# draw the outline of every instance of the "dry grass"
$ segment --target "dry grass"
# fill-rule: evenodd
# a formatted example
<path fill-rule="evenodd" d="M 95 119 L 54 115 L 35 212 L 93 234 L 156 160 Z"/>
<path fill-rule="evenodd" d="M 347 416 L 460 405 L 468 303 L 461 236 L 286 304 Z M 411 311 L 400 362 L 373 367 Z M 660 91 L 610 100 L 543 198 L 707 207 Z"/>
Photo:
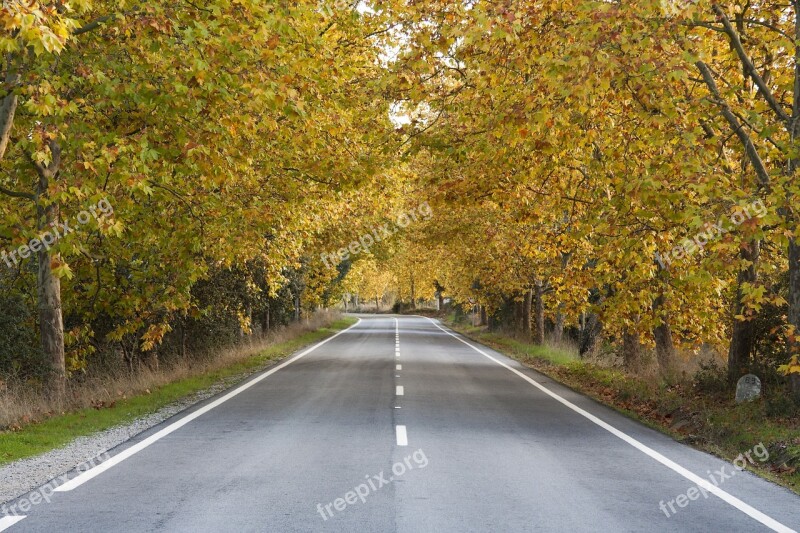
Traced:
<path fill-rule="evenodd" d="M 723 347 L 716 347 L 709 345 L 704 345 L 697 351 L 690 350 L 676 346 L 676 355 L 674 363 L 675 375 L 671 378 L 681 382 L 690 383 L 695 375 L 706 363 L 713 361 L 724 367 L 727 362 Z M 581 359 L 586 362 L 601 368 L 614 369 L 629 373 L 624 366 L 621 346 L 606 343 L 597 347 Z M 633 374 L 639 377 L 656 380 L 662 378 L 657 361 L 654 346 L 642 345 L 641 350 L 641 360 L 639 370 Z"/>
<path fill-rule="evenodd" d="M 79 382 L 69 382 L 64 398 L 53 399 L 44 394 L 40 387 L 21 384 L 6 384 L 0 391 L 0 429 L 13 429 L 48 418 L 54 415 L 92 407 L 96 408 L 111 407 L 119 400 L 142 394 L 149 394 L 151 390 L 179 380 L 209 373 L 247 361 L 270 347 L 296 338 L 304 333 L 328 326 L 341 317 L 338 312 L 321 311 L 303 321 L 275 329 L 266 335 L 254 335 L 243 338 L 240 342 L 208 357 L 179 360 L 167 366 L 163 365 L 155 371 L 143 365 L 136 372 L 119 375 L 91 376 Z"/>

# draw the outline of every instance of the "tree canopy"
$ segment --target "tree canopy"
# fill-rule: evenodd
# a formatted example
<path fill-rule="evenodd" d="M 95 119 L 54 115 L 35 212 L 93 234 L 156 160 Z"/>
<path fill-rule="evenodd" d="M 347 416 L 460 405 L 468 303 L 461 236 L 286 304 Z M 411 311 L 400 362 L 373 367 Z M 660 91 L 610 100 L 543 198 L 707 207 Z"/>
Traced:
<path fill-rule="evenodd" d="M 140 356 L 157 349 L 173 331 L 215 306 L 227 308 L 246 333 L 260 320 L 267 326 L 276 301 L 288 297 L 295 316 L 353 294 L 377 301 L 390 292 L 409 303 L 436 297 L 483 308 L 490 318 L 513 322 L 539 342 L 573 328 L 584 352 L 600 337 L 653 346 L 663 373 L 669 374 L 677 350 L 692 353 L 709 344 L 728 351 L 729 377 L 734 380 L 764 356 L 800 396 L 800 235 L 799 225 L 800 7 L 797 2 L 543 1 L 465 2 L 209 0 L 205 2 L 60 1 L 8 0 L 0 10 L 4 72 L 0 116 L 0 285 L 4 308 L 27 309 L 11 327 L 33 331 L 56 384 L 87 368 L 91 354 L 117 344 Z M 209 295 L 235 287 L 236 298 Z"/>

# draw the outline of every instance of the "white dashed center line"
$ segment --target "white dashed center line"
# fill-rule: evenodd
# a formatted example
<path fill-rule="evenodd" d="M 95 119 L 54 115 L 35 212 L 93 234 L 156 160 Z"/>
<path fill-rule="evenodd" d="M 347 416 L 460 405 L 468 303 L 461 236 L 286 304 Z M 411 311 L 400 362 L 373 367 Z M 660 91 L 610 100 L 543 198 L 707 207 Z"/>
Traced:
<path fill-rule="evenodd" d="M 408 446 L 408 440 L 407 433 L 405 425 L 397 425 L 396 428 L 396 438 L 398 446 Z"/>

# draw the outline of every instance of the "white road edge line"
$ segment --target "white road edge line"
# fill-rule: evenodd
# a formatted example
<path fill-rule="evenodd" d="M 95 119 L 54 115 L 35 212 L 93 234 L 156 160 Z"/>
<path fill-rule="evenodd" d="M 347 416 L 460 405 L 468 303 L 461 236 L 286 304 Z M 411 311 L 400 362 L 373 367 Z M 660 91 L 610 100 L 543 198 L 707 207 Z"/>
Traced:
<path fill-rule="evenodd" d="M 154 434 L 137 444 L 126 449 L 108 460 L 85 472 L 56 488 L 54 492 L 66 492 L 74 489 L 137 453 L 203 415 L 255 385 L 273 374 L 305 356 L 326 343 L 355 327 L 361 322 L 360 317 L 355 324 L 325 339 L 288 360 L 235 389 L 202 408 L 195 411 Z"/>
<path fill-rule="evenodd" d="M 396 428 L 396 438 L 398 446 L 408 446 L 407 430 L 405 425 L 397 425 Z"/>
<path fill-rule="evenodd" d="M 26 518 L 26 515 L 7 515 L 0 519 L 0 532 L 4 531 L 19 522 Z"/>
<path fill-rule="evenodd" d="M 796 531 L 786 526 L 742 501 L 674 462 L 658 452 L 579 407 L 545 387 L 523 373 L 511 367 L 437 324 L 434 320 L 426 317 L 434 326 L 501 366 L 511 371 L 554 399 L 632 446 L 692 482 L 718 497 L 727 503 L 776 532 L 785 533 L 797 533 Z"/>
<path fill-rule="evenodd" d="M 396 395 L 399 396 L 403 396 L 404 394 L 404 387 L 402 386 L 396 386 Z"/>

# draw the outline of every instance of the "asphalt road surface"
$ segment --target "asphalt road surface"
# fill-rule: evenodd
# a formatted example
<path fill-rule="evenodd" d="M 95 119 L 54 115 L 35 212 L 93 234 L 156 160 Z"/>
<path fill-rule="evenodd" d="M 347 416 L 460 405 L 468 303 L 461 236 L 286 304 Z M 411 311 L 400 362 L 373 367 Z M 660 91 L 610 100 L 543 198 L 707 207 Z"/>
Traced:
<path fill-rule="evenodd" d="M 73 471 L 69 476 L 13 502 L 15 515 L 0 518 L 0 528 L 15 532 L 273 531 L 412 532 L 488 531 L 686 531 L 709 532 L 792 531 L 800 528 L 800 497 L 736 467 L 763 459 L 765 451 L 757 442 L 735 464 L 698 452 L 596 403 L 491 350 L 467 340 L 423 317 L 365 317 L 355 326 L 232 389 L 169 420 L 112 451 L 110 459 L 93 468 Z"/>

